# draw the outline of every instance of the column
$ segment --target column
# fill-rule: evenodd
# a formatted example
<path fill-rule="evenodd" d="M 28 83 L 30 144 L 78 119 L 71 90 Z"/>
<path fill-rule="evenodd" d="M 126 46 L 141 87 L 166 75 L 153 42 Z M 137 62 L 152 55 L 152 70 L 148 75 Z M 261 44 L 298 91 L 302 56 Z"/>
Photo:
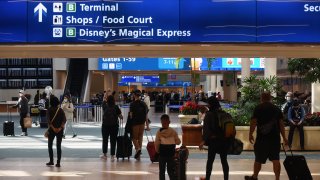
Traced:
<path fill-rule="evenodd" d="M 311 96 L 311 100 L 312 110 L 310 111 L 315 112 L 320 112 L 320 103 L 319 99 L 320 93 L 320 83 L 318 82 L 316 83 L 312 83 L 311 88 L 312 95 Z"/>
<path fill-rule="evenodd" d="M 248 77 L 250 77 L 250 67 L 251 61 L 250 63 L 250 58 L 241 58 L 241 67 L 242 65 L 241 70 L 241 81 L 243 84 L 244 79 Z"/>
<path fill-rule="evenodd" d="M 277 58 L 265 58 L 264 65 L 265 63 L 264 76 L 266 78 L 270 78 L 270 76 L 273 77 L 271 76 L 276 76 L 277 74 Z"/>

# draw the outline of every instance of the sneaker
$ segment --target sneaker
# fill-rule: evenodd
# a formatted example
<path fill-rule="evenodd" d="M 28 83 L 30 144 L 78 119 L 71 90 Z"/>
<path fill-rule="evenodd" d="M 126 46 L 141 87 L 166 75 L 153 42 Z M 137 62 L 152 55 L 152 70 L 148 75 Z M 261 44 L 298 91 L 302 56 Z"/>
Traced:
<path fill-rule="evenodd" d="M 78 135 L 76 134 L 75 134 L 71 137 L 74 138 Z"/>
<path fill-rule="evenodd" d="M 111 161 L 114 161 L 115 160 L 115 156 L 113 154 L 111 157 Z"/>
<path fill-rule="evenodd" d="M 25 136 L 26 135 L 25 132 L 23 132 L 19 135 L 21 136 Z"/>
<path fill-rule="evenodd" d="M 28 136 L 28 133 L 25 133 L 25 136 Z"/>
<path fill-rule="evenodd" d="M 137 150 L 137 151 L 134 157 L 135 159 L 139 159 L 141 154 L 141 150 Z"/>
<path fill-rule="evenodd" d="M 100 155 L 100 158 L 106 160 L 107 160 L 107 156 L 105 155 Z"/>
<path fill-rule="evenodd" d="M 55 167 L 61 167 L 61 165 L 60 164 L 56 164 Z"/>
<path fill-rule="evenodd" d="M 245 176 L 244 179 L 247 180 L 258 180 L 258 178 L 253 178 L 253 176 Z"/>
<path fill-rule="evenodd" d="M 65 139 L 65 135 L 63 135 L 62 138 Z"/>
<path fill-rule="evenodd" d="M 53 162 L 49 162 L 45 164 L 47 165 L 45 166 L 51 166 L 55 164 Z"/>

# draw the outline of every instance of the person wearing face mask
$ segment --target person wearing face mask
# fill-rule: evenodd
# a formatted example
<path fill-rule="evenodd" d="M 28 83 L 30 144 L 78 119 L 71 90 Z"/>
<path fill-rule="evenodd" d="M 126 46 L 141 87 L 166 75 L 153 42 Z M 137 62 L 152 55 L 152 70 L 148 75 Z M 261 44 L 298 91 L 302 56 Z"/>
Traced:
<path fill-rule="evenodd" d="M 21 137 L 22 136 L 28 136 L 27 130 L 28 129 L 24 127 L 24 118 L 27 116 L 28 112 L 28 100 L 24 95 L 24 90 L 20 90 L 19 92 L 19 96 L 20 96 L 16 105 L 12 106 L 12 108 L 17 108 L 19 109 L 20 119 L 20 123 L 22 131 Z"/>
<path fill-rule="evenodd" d="M 64 131 L 63 136 L 64 139 L 65 137 L 68 129 L 71 129 L 73 134 L 72 138 L 76 137 L 77 135 L 77 134 L 74 129 L 73 126 L 73 116 L 74 106 L 72 102 L 71 101 L 70 97 L 67 95 L 65 95 L 61 107 L 63 110 L 65 114 L 67 120 Z"/>
<path fill-rule="evenodd" d="M 284 116 L 284 121 L 287 121 L 288 119 L 288 111 L 291 106 L 292 106 L 293 102 L 293 93 L 291 92 L 287 92 L 286 96 L 285 94 L 286 103 L 283 104 L 281 108 L 282 111 Z"/>
<path fill-rule="evenodd" d="M 298 99 L 296 98 L 295 98 L 291 107 L 289 108 L 288 113 L 288 117 L 290 128 L 288 138 L 289 142 L 289 146 L 291 147 L 293 139 L 293 136 L 295 128 L 297 128 L 299 132 L 300 138 L 300 146 L 301 150 L 304 150 L 304 137 L 303 122 L 305 117 L 305 113 L 304 108 L 301 107 Z"/>

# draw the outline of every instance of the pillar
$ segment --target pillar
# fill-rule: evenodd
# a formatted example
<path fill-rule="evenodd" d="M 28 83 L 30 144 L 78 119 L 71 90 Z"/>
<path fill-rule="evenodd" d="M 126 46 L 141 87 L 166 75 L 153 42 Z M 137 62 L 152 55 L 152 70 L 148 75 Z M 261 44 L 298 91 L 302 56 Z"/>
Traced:
<path fill-rule="evenodd" d="M 241 58 L 241 81 L 243 84 L 244 79 L 248 77 L 250 77 L 250 67 L 251 63 L 250 58 Z"/>
<path fill-rule="evenodd" d="M 265 63 L 264 76 L 266 78 L 270 78 L 270 76 L 276 76 L 277 74 L 277 58 L 265 58 L 265 60 L 264 65 Z"/>
<path fill-rule="evenodd" d="M 320 93 L 320 83 L 318 82 L 316 83 L 312 83 L 311 88 L 311 95 L 312 93 L 311 98 L 312 110 L 310 111 L 315 112 L 320 112 L 320 103 L 319 99 Z"/>

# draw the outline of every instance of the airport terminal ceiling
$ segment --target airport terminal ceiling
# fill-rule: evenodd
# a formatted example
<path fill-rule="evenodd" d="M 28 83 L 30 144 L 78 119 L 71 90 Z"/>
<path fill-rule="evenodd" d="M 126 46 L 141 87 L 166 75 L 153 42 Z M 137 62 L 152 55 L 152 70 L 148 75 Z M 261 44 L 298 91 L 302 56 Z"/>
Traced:
<path fill-rule="evenodd" d="M 8 44 L 2 44 L 0 47 L 0 58 L 83 58 L 87 57 L 89 58 L 112 57 L 250 57 L 291 58 L 289 57 L 313 58 L 320 57 L 320 44 L 14 44 L 16 45 Z"/>

